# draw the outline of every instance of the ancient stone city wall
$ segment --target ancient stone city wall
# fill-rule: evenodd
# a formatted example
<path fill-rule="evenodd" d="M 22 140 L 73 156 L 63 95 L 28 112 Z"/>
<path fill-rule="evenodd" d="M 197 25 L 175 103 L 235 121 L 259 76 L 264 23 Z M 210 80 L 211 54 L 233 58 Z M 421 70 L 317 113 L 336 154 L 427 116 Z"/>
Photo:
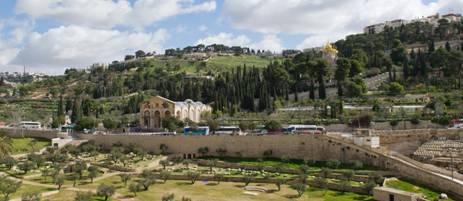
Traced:
<path fill-rule="evenodd" d="M 227 155 L 232 156 L 253 157 L 262 157 L 265 150 L 272 150 L 274 157 L 278 157 L 287 156 L 291 158 L 296 158 L 310 160 L 324 161 L 333 159 L 348 163 L 356 161 L 360 161 L 366 164 L 373 165 L 394 171 L 400 176 L 447 193 L 459 199 L 463 199 L 463 185 L 444 177 L 440 176 L 402 160 L 393 158 L 381 153 L 336 139 L 320 135 L 284 135 L 262 136 L 160 136 L 138 135 L 80 135 L 81 138 L 95 141 L 95 142 L 104 146 L 109 147 L 116 143 L 121 143 L 126 145 L 131 144 L 135 145 L 156 153 L 160 153 L 160 148 L 161 144 L 167 145 L 169 153 L 176 154 L 182 154 L 199 155 L 198 150 L 201 147 L 209 147 L 209 155 L 217 155 L 216 149 L 225 149 Z"/>
<path fill-rule="evenodd" d="M 58 131 L 50 130 L 29 129 L 24 129 L 4 128 L 0 128 L 0 133 L 4 133 L 9 136 L 14 138 L 27 137 L 38 138 L 51 139 L 59 137 L 61 137 L 61 136 Z"/>

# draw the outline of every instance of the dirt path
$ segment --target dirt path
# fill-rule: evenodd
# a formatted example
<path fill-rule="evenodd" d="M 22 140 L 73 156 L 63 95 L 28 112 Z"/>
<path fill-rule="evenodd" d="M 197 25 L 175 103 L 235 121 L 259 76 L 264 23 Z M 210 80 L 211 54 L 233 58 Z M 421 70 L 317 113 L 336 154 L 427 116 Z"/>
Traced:
<path fill-rule="evenodd" d="M 34 186 L 57 189 L 57 186 L 52 184 L 45 184 L 28 180 L 26 179 L 36 177 L 41 175 L 32 175 L 22 179 L 10 176 L 0 171 L 0 176 L 6 176 L 10 179 L 16 181 L 20 181 L 24 184 Z M 97 189 L 90 189 L 74 187 L 71 185 L 63 185 L 60 190 L 56 190 L 44 192 L 41 193 L 41 198 L 47 197 L 58 193 L 62 190 L 66 190 L 80 192 L 89 192 L 96 193 Z M 143 172 L 143 170 L 157 168 L 162 166 L 158 163 L 162 160 L 168 159 L 164 156 L 151 161 L 147 166 L 137 167 L 134 173 L 139 174 Z M 105 170 L 105 173 L 101 176 L 94 179 L 94 183 L 96 181 L 102 180 L 118 175 L 122 174 L 123 172 L 116 171 L 112 172 L 108 172 L 108 170 Z M 122 201 L 139 201 L 135 198 L 126 197 L 121 194 L 116 192 L 112 197 L 117 200 Z M 20 201 L 22 198 L 16 198 L 11 201 Z"/>
<path fill-rule="evenodd" d="M 59 191 L 57 190 L 53 191 L 51 191 L 40 193 L 40 198 L 42 199 L 49 196 L 59 193 Z M 10 201 L 21 201 L 21 198 L 16 198 L 14 199 L 10 199 Z"/>

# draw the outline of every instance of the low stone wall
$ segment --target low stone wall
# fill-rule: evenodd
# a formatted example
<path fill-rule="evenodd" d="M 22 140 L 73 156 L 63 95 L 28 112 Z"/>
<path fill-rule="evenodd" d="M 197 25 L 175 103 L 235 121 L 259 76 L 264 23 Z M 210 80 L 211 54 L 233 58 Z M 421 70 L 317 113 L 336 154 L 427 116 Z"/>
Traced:
<path fill-rule="evenodd" d="M 398 130 L 417 129 L 442 129 L 446 127 L 429 121 L 422 121 L 418 124 L 415 125 L 408 121 L 406 121 L 404 126 L 404 122 L 399 121 L 399 124 L 396 126 L 392 126 L 391 127 L 390 122 L 373 122 L 371 126 L 368 128 L 375 130 L 388 130 L 386 131 L 394 130 Z M 354 131 L 355 128 L 348 126 L 350 125 L 344 124 L 332 124 L 330 125 L 323 125 L 328 132 L 347 132 Z"/>
<path fill-rule="evenodd" d="M 463 129 L 419 129 L 415 130 L 374 130 L 373 133 L 380 135 L 380 142 L 382 146 L 395 143 L 409 141 L 426 141 L 434 137 L 444 136 L 447 137 L 453 137 L 455 138 L 461 136 L 463 137 Z"/>
<path fill-rule="evenodd" d="M 15 138 L 29 137 L 34 138 L 38 138 L 51 139 L 59 137 L 64 137 L 64 135 L 59 134 L 59 132 L 55 130 L 49 130 L 29 129 L 23 129 L 5 128 L 0 128 L 0 133 L 4 133 L 10 137 Z"/>
<path fill-rule="evenodd" d="M 369 193 L 365 188 L 357 186 L 349 186 L 351 185 L 344 186 L 335 183 L 327 182 L 325 187 L 331 190 L 340 191 L 351 192 L 359 194 L 368 195 Z M 268 179 L 262 178 L 253 178 L 251 183 L 264 183 L 271 184 L 276 183 L 277 179 L 269 178 Z M 244 183 L 245 181 L 243 177 L 224 177 L 221 181 L 225 182 L 229 182 Z M 186 182 L 190 180 L 187 175 L 173 174 L 169 176 L 168 180 L 182 180 Z M 216 182 L 216 179 L 212 176 L 202 175 L 198 177 L 197 181 L 201 181 Z M 323 187 L 316 182 L 312 181 L 307 181 L 307 184 L 312 187 Z M 289 178 L 291 179 L 286 179 L 285 184 L 291 184 L 296 182 L 296 178 Z M 160 174 L 156 174 L 156 178 L 160 178 Z"/>

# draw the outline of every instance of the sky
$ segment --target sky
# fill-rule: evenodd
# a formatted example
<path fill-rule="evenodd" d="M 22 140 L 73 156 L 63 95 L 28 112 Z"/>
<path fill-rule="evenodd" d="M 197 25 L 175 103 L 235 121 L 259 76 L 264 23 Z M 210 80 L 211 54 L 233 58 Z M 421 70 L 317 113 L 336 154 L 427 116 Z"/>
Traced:
<path fill-rule="evenodd" d="M 190 45 L 219 43 L 231 46 L 236 45 L 277 52 L 286 49 L 301 49 L 318 46 L 344 38 L 348 34 L 360 33 L 367 25 L 395 19 L 413 19 L 437 13 L 463 13 L 463 0 L 0 0 L 0 71 L 22 71 L 24 65 L 28 72 L 41 72 L 49 74 L 63 74 L 66 68 L 85 68 L 95 63 L 108 63 L 114 60 L 122 60 L 124 56 L 140 49 L 149 52 L 163 53 L 168 48 L 180 48 Z"/>

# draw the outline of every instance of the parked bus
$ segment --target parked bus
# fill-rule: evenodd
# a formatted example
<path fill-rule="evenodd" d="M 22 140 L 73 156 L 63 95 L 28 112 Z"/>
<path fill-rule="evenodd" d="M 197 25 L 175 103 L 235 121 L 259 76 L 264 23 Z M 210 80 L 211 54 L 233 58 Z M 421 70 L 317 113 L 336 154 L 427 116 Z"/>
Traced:
<path fill-rule="evenodd" d="M 238 126 L 220 126 L 218 130 L 214 132 L 216 133 L 214 134 L 221 135 L 243 135 L 243 134 Z"/>
<path fill-rule="evenodd" d="M 325 132 L 325 128 L 320 126 L 314 125 L 289 125 L 288 127 L 284 129 L 284 133 L 291 134 L 324 134 Z"/>
<path fill-rule="evenodd" d="M 451 121 L 450 129 L 451 128 L 456 128 L 458 129 L 463 128 L 463 119 L 455 119 Z"/>
<path fill-rule="evenodd" d="M 18 126 L 18 127 L 22 128 L 31 129 L 41 129 L 42 127 L 41 128 L 41 123 L 39 122 L 25 121 L 21 121 Z"/>
<path fill-rule="evenodd" d="M 184 127 L 184 135 L 209 135 L 209 127 L 207 126 L 201 126 L 199 127 L 194 127 L 196 128 L 190 127 Z"/>

